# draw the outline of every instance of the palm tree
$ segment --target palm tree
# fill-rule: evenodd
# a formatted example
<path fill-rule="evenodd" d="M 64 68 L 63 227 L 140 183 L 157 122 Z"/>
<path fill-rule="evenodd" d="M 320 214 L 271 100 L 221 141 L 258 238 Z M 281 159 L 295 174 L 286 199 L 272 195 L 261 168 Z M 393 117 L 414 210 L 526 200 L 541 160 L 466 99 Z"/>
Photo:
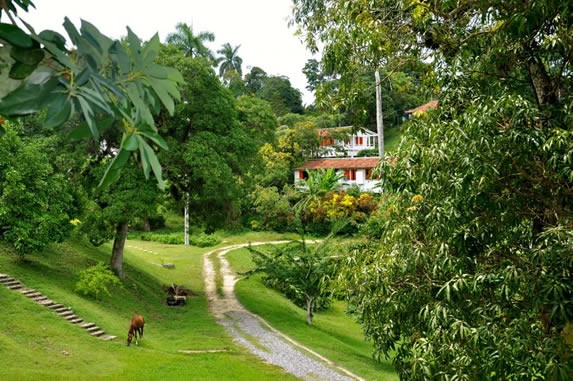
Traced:
<path fill-rule="evenodd" d="M 207 59 L 212 62 L 216 62 L 213 53 L 205 46 L 204 42 L 208 41 L 212 43 L 215 39 L 215 35 L 210 32 L 200 32 L 199 34 L 195 35 L 191 26 L 185 23 L 176 23 L 176 32 L 169 34 L 166 39 L 167 43 L 173 45 L 182 50 L 186 57 L 202 57 Z"/>
<path fill-rule="evenodd" d="M 238 56 L 238 50 L 241 46 L 239 45 L 233 48 L 230 43 L 225 43 L 220 50 L 216 52 L 222 55 L 216 60 L 220 64 L 219 69 L 219 76 L 222 78 L 226 77 L 226 75 L 230 70 L 235 71 L 242 78 L 242 58 Z"/>

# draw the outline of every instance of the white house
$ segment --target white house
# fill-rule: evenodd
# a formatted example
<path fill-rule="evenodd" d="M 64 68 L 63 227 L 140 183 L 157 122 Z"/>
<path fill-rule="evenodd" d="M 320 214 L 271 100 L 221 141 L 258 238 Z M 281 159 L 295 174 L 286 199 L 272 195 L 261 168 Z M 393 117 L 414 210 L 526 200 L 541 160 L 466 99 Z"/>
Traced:
<path fill-rule="evenodd" d="M 321 150 L 320 157 L 340 157 L 344 156 L 355 157 L 361 150 L 372 149 L 377 147 L 377 133 L 364 129 L 355 129 L 351 126 L 344 127 L 328 128 L 317 129 L 317 132 L 320 137 L 320 142 Z"/>
<path fill-rule="evenodd" d="M 342 187 L 347 188 L 356 185 L 363 191 L 379 193 L 382 192 L 378 185 L 378 180 L 373 177 L 373 170 L 380 162 L 380 157 L 361 157 L 359 158 L 319 158 L 309 160 L 302 165 L 294 169 L 294 178 L 295 182 L 308 179 L 308 172 L 313 170 L 333 168 L 338 172 L 345 174 L 342 182 Z"/>

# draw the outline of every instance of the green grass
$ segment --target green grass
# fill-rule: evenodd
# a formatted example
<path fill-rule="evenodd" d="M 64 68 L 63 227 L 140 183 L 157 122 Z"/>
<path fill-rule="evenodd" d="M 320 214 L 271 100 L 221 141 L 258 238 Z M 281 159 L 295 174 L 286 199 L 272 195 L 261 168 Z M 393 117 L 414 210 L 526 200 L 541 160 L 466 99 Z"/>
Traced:
<path fill-rule="evenodd" d="M 314 323 L 311 327 L 306 324 L 306 311 L 296 306 L 278 292 L 267 288 L 262 283 L 259 275 L 242 279 L 237 283 L 235 289 L 237 297 L 246 308 L 262 317 L 275 328 L 356 374 L 368 380 L 399 380 L 389 360 L 377 362 L 372 358 L 372 345 L 364 340 L 359 324 L 346 314 L 343 302 L 335 302 L 332 307 L 325 311 L 319 312 L 314 315 Z M 234 270 L 239 273 L 251 270 L 253 266 L 248 249 L 238 249 L 229 253 L 227 257 Z"/>
<path fill-rule="evenodd" d="M 127 276 L 121 289 L 114 290 L 111 296 L 98 301 L 80 296 L 74 290 L 78 272 L 100 261 L 109 262 L 110 245 L 96 248 L 77 242 L 69 242 L 53 246 L 42 254 L 28 257 L 28 261 L 20 262 L 4 247 L 0 246 L 0 273 L 7 273 L 51 298 L 70 307 L 86 321 L 94 322 L 108 333 L 119 336 L 116 340 L 107 342 L 92 337 L 85 331 L 67 322 L 48 309 L 33 302 L 19 293 L 0 287 L 0 338 L 0 380 L 68 380 L 140 380 L 242 380 L 265 379 L 290 380 L 294 378 L 275 367 L 263 362 L 234 343 L 232 339 L 207 311 L 202 272 L 202 254 L 209 249 L 190 248 L 139 241 L 128 241 L 129 246 L 124 253 L 124 269 Z M 178 283 L 199 293 L 183 307 L 166 307 L 161 284 Z M 140 346 L 126 346 L 125 341 L 130 318 L 137 311 L 146 317 L 145 336 Z M 217 353 L 182 354 L 178 350 L 225 350 Z M 160 265 L 167 262 L 176 264 L 176 269 L 165 269 Z M 155 254 L 145 252 L 140 249 L 152 250 Z"/>

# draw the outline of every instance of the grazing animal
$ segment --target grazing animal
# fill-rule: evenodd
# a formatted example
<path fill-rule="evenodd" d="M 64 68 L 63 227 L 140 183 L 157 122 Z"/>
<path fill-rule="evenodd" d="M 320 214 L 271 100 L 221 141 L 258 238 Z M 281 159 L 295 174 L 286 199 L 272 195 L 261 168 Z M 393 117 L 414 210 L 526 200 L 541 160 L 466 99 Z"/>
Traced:
<path fill-rule="evenodd" d="M 127 343 L 128 347 L 131 343 L 134 336 L 135 338 L 136 345 L 138 345 L 138 341 L 142 339 L 144 331 L 144 327 L 145 323 L 143 316 L 139 315 L 133 316 L 130 322 L 130 325 L 128 333 Z"/>

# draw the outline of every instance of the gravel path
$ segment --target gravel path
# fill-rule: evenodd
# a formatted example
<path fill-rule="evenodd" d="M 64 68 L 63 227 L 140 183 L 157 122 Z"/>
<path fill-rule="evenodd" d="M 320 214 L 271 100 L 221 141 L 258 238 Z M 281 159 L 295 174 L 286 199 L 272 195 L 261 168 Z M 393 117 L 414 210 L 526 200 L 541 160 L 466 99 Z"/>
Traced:
<path fill-rule="evenodd" d="M 247 311 L 237 300 L 234 293 L 234 285 L 236 280 L 225 256 L 229 251 L 239 248 L 248 246 L 248 244 L 241 244 L 226 247 L 207 252 L 204 256 L 203 267 L 206 294 L 209 301 L 209 308 L 219 322 L 230 332 L 237 342 L 243 345 L 253 353 L 269 363 L 279 366 L 289 373 L 304 380 L 331 380 L 335 381 L 358 380 L 362 379 L 306 347 L 274 329 L 260 317 Z M 216 290 L 216 274 L 212 260 L 220 260 L 220 271 L 223 278 L 223 297 L 219 296 Z M 270 243 L 274 244 L 287 242 L 285 241 L 251 243 L 252 246 Z"/>

